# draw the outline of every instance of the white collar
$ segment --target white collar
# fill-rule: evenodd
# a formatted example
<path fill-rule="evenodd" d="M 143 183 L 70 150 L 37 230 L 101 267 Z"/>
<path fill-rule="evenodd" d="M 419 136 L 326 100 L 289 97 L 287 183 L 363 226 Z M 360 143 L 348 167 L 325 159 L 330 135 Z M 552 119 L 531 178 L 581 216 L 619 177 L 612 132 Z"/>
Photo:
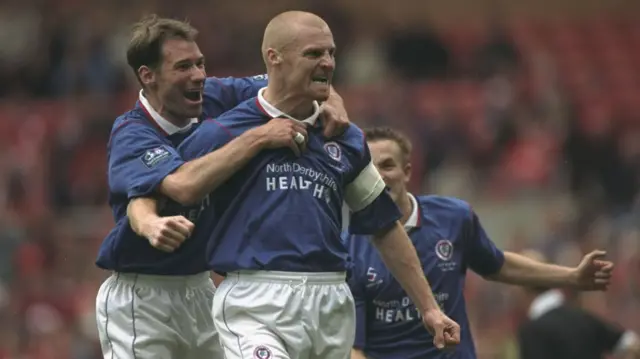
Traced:
<path fill-rule="evenodd" d="M 274 106 L 266 101 L 263 94 L 266 89 L 266 86 L 258 91 L 258 102 L 263 108 L 267 114 L 273 118 L 284 117 L 294 120 L 300 121 L 296 119 L 278 109 Z M 317 119 L 321 112 L 321 109 L 317 101 L 313 101 L 314 113 L 309 117 L 301 121 L 309 124 L 314 125 Z"/>
<path fill-rule="evenodd" d="M 528 314 L 529 319 L 533 320 L 539 318 L 550 311 L 560 306 L 564 303 L 565 299 L 564 294 L 559 290 L 555 289 L 553 290 L 549 290 L 537 296 L 531 304 L 529 309 Z"/>
<path fill-rule="evenodd" d="M 406 194 L 408 195 L 412 204 L 412 211 L 409 217 L 405 223 L 404 225 L 405 231 L 408 231 L 418 226 L 419 216 L 418 218 L 419 214 L 418 203 L 415 197 L 410 193 Z"/>
<path fill-rule="evenodd" d="M 179 127 L 175 125 L 161 116 L 150 104 L 144 95 L 142 89 L 139 93 L 139 99 L 141 106 L 145 109 L 160 128 L 168 135 L 172 135 L 179 132 L 183 132 L 189 130 L 193 124 L 198 122 L 198 118 L 192 118 L 188 124 L 183 127 Z"/>

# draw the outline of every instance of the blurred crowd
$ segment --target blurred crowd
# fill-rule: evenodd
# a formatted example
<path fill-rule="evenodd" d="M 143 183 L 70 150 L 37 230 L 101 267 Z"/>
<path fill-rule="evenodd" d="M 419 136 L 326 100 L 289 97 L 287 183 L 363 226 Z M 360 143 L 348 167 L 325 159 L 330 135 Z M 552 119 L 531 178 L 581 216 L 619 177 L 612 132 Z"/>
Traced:
<path fill-rule="evenodd" d="M 546 19 L 507 15 L 495 10 L 480 18 L 437 22 L 437 14 L 421 14 L 418 2 L 397 1 L 394 9 L 383 6 L 386 2 L 354 2 L 297 0 L 213 2 L 141 1 L 4 0 L 0 5 L 0 265 L 0 359 L 92 359 L 100 357 L 95 324 L 95 295 L 105 274 L 93 266 L 98 245 L 113 223 L 107 203 L 105 148 L 113 119 L 135 103 L 137 87 L 123 57 L 130 25 L 144 13 L 157 12 L 162 15 L 188 19 L 202 32 L 198 42 L 206 58 L 210 76 L 246 76 L 264 72 L 258 52 L 263 28 L 270 17 L 285 9 L 308 9 L 324 17 L 332 27 L 338 47 L 335 85 L 344 98 L 352 120 L 361 126 L 388 125 L 404 129 L 415 143 L 413 191 L 457 196 L 472 203 L 490 235 L 503 249 L 518 250 L 530 247 L 541 249 L 556 262 L 576 266 L 583 252 L 598 247 L 606 249 L 617 265 L 614 283 L 607 294 L 584 294 L 581 302 L 591 310 L 629 328 L 640 330 L 640 238 L 638 198 L 640 149 L 640 22 L 607 13 L 577 18 Z M 481 359 L 517 359 L 513 331 L 526 311 L 512 288 L 490 284 L 471 274 L 467 285 L 468 304 Z"/>

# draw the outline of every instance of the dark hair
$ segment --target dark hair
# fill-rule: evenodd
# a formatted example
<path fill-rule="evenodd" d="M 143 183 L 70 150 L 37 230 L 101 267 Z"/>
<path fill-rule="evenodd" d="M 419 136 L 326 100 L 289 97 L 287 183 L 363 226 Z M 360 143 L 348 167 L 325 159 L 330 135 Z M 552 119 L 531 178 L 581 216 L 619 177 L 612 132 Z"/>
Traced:
<path fill-rule="evenodd" d="M 408 137 L 401 132 L 388 127 L 375 127 L 373 128 L 365 129 L 364 132 L 367 141 L 376 142 L 374 141 L 388 140 L 392 141 L 396 143 L 400 149 L 403 159 L 404 163 L 408 163 L 411 155 L 412 149 L 412 144 Z"/>
<path fill-rule="evenodd" d="M 166 18 L 162 18 L 155 15 L 149 15 L 144 17 L 133 26 L 129 43 L 126 54 L 128 64 L 134 72 L 137 79 L 140 82 L 138 71 L 141 66 L 146 66 L 152 69 L 156 69 L 162 63 L 162 47 L 165 42 L 170 39 L 181 39 L 194 42 L 199 32 L 187 22 Z"/>

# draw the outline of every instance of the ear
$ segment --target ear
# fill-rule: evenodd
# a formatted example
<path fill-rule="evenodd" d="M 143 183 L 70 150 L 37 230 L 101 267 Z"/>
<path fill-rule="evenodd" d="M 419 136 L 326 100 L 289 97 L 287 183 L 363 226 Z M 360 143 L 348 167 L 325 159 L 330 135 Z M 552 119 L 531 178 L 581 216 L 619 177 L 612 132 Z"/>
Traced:
<path fill-rule="evenodd" d="M 270 47 L 267 51 L 267 58 L 270 64 L 273 65 L 278 65 L 283 61 L 282 54 L 276 50 Z"/>
<path fill-rule="evenodd" d="M 156 77 L 155 73 L 152 69 L 147 66 L 143 65 L 138 69 L 137 73 L 140 80 L 142 84 L 146 87 L 151 85 L 155 83 L 156 81 Z"/>
<path fill-rule="evenodd" d="M 412 174 L 412 166 L 410 162 L 407 162 L 404 167 L 403 170 L 403 171 L 405 175 L 405 183 L 406 183 L 410 182 Z"/>

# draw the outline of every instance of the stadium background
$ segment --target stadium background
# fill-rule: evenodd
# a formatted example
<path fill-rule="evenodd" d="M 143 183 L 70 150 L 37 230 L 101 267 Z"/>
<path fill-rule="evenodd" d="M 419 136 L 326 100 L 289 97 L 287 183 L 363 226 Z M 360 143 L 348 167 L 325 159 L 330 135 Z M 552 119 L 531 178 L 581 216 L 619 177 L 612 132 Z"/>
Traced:
<path fill-rule="evenodd" d="M 532 245 L 564 264 L 576 264 L 581 250 L 597 246 L 607 248 L 618 267 L 609 294 L 585 294 L 583 305 L 628 327 L 640 329 L 640 243 L 637 200 L 640 151 L 640 24 L 637 19 L 640 3 L 629 0 L 533 0 L 368 1 L 310 0 L 161 1 L 5 0 L 0 3 L 0 265 L 0 359 L 99 359 L 94 313 L 94 299 L 103 274 L 92 264 L 99 244 L 113 222 L 106 204 L 105 147 L 112 120 L 136 100 L 136 86 L 124 61 L 128 26 L 146 11 L 188 19 L 202 32 L 199 41 L 210 75 L 249 75 L 263 72 L 259 50 L 263 27 L 271 16 L 285 9 L 307 9 L 322 15 L 332 27 L 338 44 L 336 86 L 344 97 L 352 120 L 363 126 L 385 124 L 406 129 L 415 143 L 413 191 L 460 196 L 474 205 L 492 238 L 504 248 L 515 250 Z M 513 289 L 487 283 L 472 275 L 468 282 L 468 304 L 481 359 L 516 358 L 513 334 L 523 309 Z"/>

